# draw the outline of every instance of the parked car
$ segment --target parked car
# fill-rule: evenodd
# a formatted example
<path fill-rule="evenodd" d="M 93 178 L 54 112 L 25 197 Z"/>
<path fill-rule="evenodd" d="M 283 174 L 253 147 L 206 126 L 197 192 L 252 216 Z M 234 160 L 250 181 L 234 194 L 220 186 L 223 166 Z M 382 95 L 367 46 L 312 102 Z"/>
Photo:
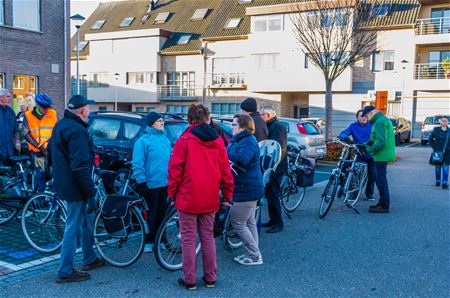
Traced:
<path fill-rule="evenodd" d="M 409 143 L 411 138 L 411 126 L 409 122 L 404 118 L 402 117 L 394 117 L 390 119 L 393 125 L 395 136 L 395 144 L 398 145 L 402 142 Z"/>
<path fill-rule="evenodd" d="M 435 126 L 436 127 L 440 125 L 440 123 L 439 122 L 441 118 L 445 117 L 450 119 L 450 115 L 437 115 L 433 116 L 430 116 L 425 118 L 424 122 L 422 123 L 421 136 L 421 143 L 422 145 L 426 145 L 429 141 L 432 132 Z"/>
<path fill-rule="evenodd" d="M 325 119 L 321 118 L 302 118 L 299 120 L 311 122 L 315 124 L 318 127 L 324 132 L 325 131 L 326 121 Z"/>
<path fill-rule="evenodd" d="M 127 159 L 130 160 L 135 142 L 144 131 L 147 126 L 145 113 L 119 112 L 94 112 L 89 115 L 88 121 L 89 125 L 89 132 L 93 139 L 94 146 L 106 149 L 115 149 L 128 152 Z M 179 116 L 170 114 L 163 114 L 165 122 L 165 132 L 173 147 L 175 142 L 188 126 L 188 122 Z"/>
<path fill-rule="evenodd" d="M 325 138 L 322 132 L 316 125 L 309 121 L 298 120 L 300 119 L 279 117 L 278 119 L 285 125 L 288 133 L 288 142 L 293 144 L 302 145 L 306 147 L 304 154 L 309 157 L 320 159 L 324 158 L 326 154 L 326 149 Z"/>

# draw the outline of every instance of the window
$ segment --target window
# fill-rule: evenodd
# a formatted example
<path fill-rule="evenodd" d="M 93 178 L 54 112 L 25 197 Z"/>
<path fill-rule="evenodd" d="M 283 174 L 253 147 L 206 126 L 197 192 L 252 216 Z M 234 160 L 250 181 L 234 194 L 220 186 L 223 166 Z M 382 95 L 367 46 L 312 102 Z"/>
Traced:
<path fill-rule="evenodd" d="M 98 20 L 92 25 L 91 29 L 93 30 L 97 30 L 103 27 L 103 26 L 106 21 L 107 20 Z"/>
<path fill-rule="evenodd" d="M 321 18 L 321 26 L 324 27 L 334 27 L 332 26 L 338 27 L 342 27 L 347 25 L 347 17 L 344 10 L 340 9 L 338 9 L 334 11 L 328 10 L 330 11 L 324 11 Z"/>
<path fill-rule="evenodd" d="M 372 6 L 370 13 L 370 15 L 374 17 L 378 17 L 387 16 L 389 13 L 391 8 L 391 4 L 374 3 Z"/>
<path fill-rule="evenodd" d="M 212 103 L 211 108 L 211 113 L 213 114 L 222 115 L 233 114 L 238 114 L 240 111 L 240 103 Z"/>
<path fill-rule="evenodd" d="M 19 89 L 23 90 L 24 88 L 24 79 L 23 77 L 19 77 L 15 76 L 13 80 L 13 88 L 15 89 Z"/>
<path fill-rule="evenodd" d="M 153 107 L 147 107 L 147 112 L 154 111 L 155 111 L 155 108 Z"/>
<path fill-rule="evenodd" d="M 0 24 L 3 24 L 4 22 L 4 12 L 3 14 L 4 8 L 4 0 L 0 0 Z"/>
<path fill-rule="evenodd" d="M 257 16 L 253 17 L 253 30 L 254 32 L 275 31 L 279 31 L 283 30 L 283 15 L 281 14 L 276 14 L 274 15 L 269 15 Z"/>
<path fill-rule="evenodd" d="M 294 112 L 293 114 L 294 118 L 308 118 L 309 116 L 309 109 L 308 107 L 304 107 L 294 106 Z"/>
<path fill-rule="evenodd" d="M 224 28 L 227 29 L 233 29 L 238 27 L 241 21 L 241 18 L 231 18 L 230 20 L 229 18 Z"/>
<path fill-rule="evenodd" d="M 141 125 L 133 123 L 128 122 L 124 122 L 124 130 L 123 135 L 124 139 L 128 140 L 132 140 L 136 138 L 138 135 L 141 129 Z M 142 107 L 141 106 L 142 111 L 138 111 L 139 108 L 136 108 L 136 111 L 139 112 L 144 112 L 144 108 Z"/>
<path fill-rule="evenodd" d="M 13 26 L 19 28 L 40 31 L 40 0 L 13 0 Z"/>
<path fill-rule="evenodd" d="M 143 107 L 136 107 L 135 111 L 138 112 L 145 112 L 145 108 Z"/>
<path fill-rule="evenodd" d="M 83 51 L 86 46 L 87 46 L 88 42 L 84 41 L 83 41 L 79 43 L 79 51 Z M 75 45 L 73 49 L 74 52 L 78 51 L 77 50 L 77 46 Z"/>
<path fill-rule="evenodd" d="M 402 91 L 395 91 L 395 100 L 401 100 L 402 96 Z"/>
<path fill-rule="evenodd" d="M 279 58 L 280 54 L 278 53 L 270 53 L 266 54 L 254 54 L 255 64 L 257 70 L 264 71 L 274 71 L 279 70 Z"/>
<path fill-rule="evenodd" d="M 184 44 L 188 43 L 192 35 L 193 34 L 180 34 L 177 36 L 176 43 L 179 44 Z"/>
<path fill-rule="evenodd" d="M 127 75 L 127 85 L 142 84 L 155 84 L 156 82 L 156 73 L 154 72 L 128 72 Z"/>
<path fill-rule="evenodd" d="M 164 13 L 159 13 L 156 18 L 155 17 L 154 23 L 157 24 L 165 23 L 167 20 L 170 14 L 170 12 L 162 12 Z"/>
<path fill-rule="evenodd" d="M 135 18 L 133 17 L 130 17 L 123 19 L 119 26 L 120 27 L 126 27 L 131 25 Z"/>
<path fill-rule="evenodd" d="M 167 94 L 169 96 L 195 96 L 195 72 L 167 72 L 167 85 L 175 87 L 169 87 Z"/>
<path fill-rule="evenodd" d="M 213 85 L 222 84 L 245 84 L 245 65 L 243 57 L 231 57 L 229 58 L 213 58 Z"/>
<path fill-rule="evenodd" d="M 107 107 L 105 106 L 99 106 L 98 109 L 98 111 L 107 111 Z"/>
<path fill-rule="evenodd" d="M 102 72 L 100 73 L 91 73 L 90 76 L 89 87 L 107 87 L 109 86 L 107 82 L 107 74 L 106 72 Z"/>
<path fill-rule="evenodd" d="M 89 132 L 94 140 L 115 140 L 117 139 L 121 123 L 120 120 L 100 118 L 98 118 L 93 120 L 93 121 L 89 127 Z"/>
<path fill-rule="evenodd" d="M 395 51 L 381 51 L 379 52 L 375 52 L 372 57 L 372 70 L 375 71 L 383 71 L 394 70 L 394 65 Z"/>
<path fill-rule="evenodd" d="M 309 68 L 310 60 L 309 54 L 305 54 L 304 64 L 304 68 L 307 69 Z"/>
<path fill-rule="evenodd" d="M 198 9 L 196 10 L 191 18 L 191 20 L 195 21 L 196 20 L 203 20 L 205 17 L 208 11 L 208 8 L 201 8 L 203 9 Z"/>
<path fill-rule="evenodd" d="M 431 64 L 435 65 L 439 65 L 441 61 L 447 58 L 450 58 L 450 51 L 430 51 L 428 57 L 428 63 Z"/>
<path fill-rule="evenodd" d="M 6 84 L 5 83 L 5 75 L 2 73 L 0 73 L 0 88 L 5 88 Z"/>
<path fill-rule="evenodd" d="M 189 106 L 187 105 L 167 105 L 166 108 L 166 112 L 169 113 L 176 113 L 187 114 Z"/>

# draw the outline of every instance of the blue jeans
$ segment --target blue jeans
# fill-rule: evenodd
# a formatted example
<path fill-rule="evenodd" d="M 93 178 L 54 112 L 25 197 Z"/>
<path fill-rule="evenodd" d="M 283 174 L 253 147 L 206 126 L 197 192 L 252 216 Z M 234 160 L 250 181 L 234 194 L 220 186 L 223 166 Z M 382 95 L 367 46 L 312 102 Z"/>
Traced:
<path fill-rule="evenodd" d="M 449 171 L 449 165 L 448 165 L 442 164 L 444 165 L 436 166 L 435 167 L 436 182 L 442 182 L 443 185 L 448 185 Z"/>
<path fill-rule="evenodd" d="M 46 184 L 45 169 L 40 168 L 37 163 L 36 160 L 38 158 L 44 158 L 45 160 L 45 156 L 42 153 L 38 152 L 30 152 L 33 163 L 34 169 L 36 175 L 37 185 L 37 192 L 40 193 L 44 192 L 46 188 Z"/>
<path fill-rule="evenodd" d="M 96 260 L 97 256 L 93 248 L 94 243 L 93 230 L 93 224 L 94 214 L 86 215 L 86 201 L 67 201 L 67 217 L 61 253 L 61 262 L 58 274 L 59 277 L 66 277 L 71 275 L 74 269 L 73 265 L 78 241 L 78 236 L 80 236 L 81 243 L 83 254 L 83 264 L 91 264 Z"/>
<path fill-rule="evenodd" d="M 380 195 L 379 204 L 383 205 L 384 207 L 389 208 L 390 204 L 390 197 L 388 184 L 387 177 L 387 163 L 385 162 L 375 162 L 376 168 L 376 177 L 375 179 L 378 190 Z"/>

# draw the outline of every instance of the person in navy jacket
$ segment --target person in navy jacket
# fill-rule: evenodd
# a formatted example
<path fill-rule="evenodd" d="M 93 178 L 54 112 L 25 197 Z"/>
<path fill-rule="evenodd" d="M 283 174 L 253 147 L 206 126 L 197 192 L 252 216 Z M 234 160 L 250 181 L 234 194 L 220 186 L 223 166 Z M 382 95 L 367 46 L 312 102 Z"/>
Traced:
<path fill-rule="evenodd" d="M 355 144 L 365 144 L 370 141 L 372 126 L 366 117 L 362 117 L 362 110 L 358 110 L 355 116 L 357 120 L 349 125 L 339 136 L 340 139 L 349 142 L 351 136 Z M 368 168 L 368 179 L 365 193 L 367 200 L 374 200 L 373 196 L 374 190 L 374 185 L 376 176 L 376 172 L 375 163 L 373 157 L 369 153 L 365 153 L 365 155 L 359 158 L 367 162 Z"/>
<path fill-rule="evenodd" d="M 258 200 L 264 195 L 264 188 L 259 160 L 260 152 L 257 140 L 254 135 L 255 129 L 255 125 L 253 119 L 248 115 L 245 114 L 235 115 L 232 125 L 233 138 L 228 149 L 228 156 L 230 160 L 237 165 L 236 173 L 234 183 L 233 199 L 234 203 L 230 210 L 231 223 L 242 241 L 247 254 L 240 255 L 234 258 L 235 261 L 243 265 L 259 265 L 263 263 L 262 257 L 258 245 L 258 234 L 255 217 L 255 213 Z"/>

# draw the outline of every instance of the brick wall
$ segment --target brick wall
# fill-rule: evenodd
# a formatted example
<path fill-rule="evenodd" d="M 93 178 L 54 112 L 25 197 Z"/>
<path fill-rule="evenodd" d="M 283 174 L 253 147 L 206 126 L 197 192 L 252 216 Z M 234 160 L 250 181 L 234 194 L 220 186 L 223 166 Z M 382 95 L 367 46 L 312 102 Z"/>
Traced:
<path fill-rule="evenodd" d="M 40 17 L 41 27 L 39 32 L 32 31 L 13 28 L 13 11 L 12 0 L 5 0 L 5 20 L 4 25 L 0 25 L 0 73 L 5 74 L 5 78 L 6 88 L 13 92 L 13 75 L 29 75 L 38 77 L 38 93 L 46 93 L 52 98 L 59 113 L 61 115 L 64 105 L 65 96 L 69 94 L 70 86 L 69 64 L 65 65 L 64 55 L 65 49 L 65 39 L 68 40 L 69 34 L 69 27 L 67 27 L 66 36 L 64 30 L 65 26 L 64 1 L 46 0 L 40 0 L 41 9 L 41 13 Z M 66 17 L 68 17 L 70 10 L 70 0 L 66 1 Z M 59 69 L 58 73 L 52 73 L 52 64 L 57 65 Z"/>

